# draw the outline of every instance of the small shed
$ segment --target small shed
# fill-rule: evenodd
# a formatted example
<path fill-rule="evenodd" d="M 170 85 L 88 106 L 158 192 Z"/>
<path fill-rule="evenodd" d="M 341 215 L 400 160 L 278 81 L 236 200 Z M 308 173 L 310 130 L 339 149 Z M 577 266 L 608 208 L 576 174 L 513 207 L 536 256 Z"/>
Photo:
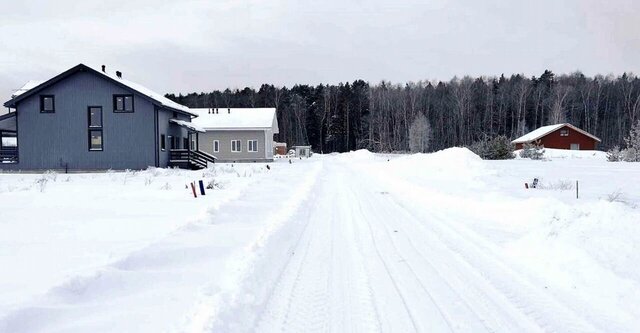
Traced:
<path fill-rule="evenodd" d="M 522 149 L 525 143 L 533 143 L 548 148 L 575 150 L 595 150 L 598 143 L 602 141 L 597 137 L 587 132 L 568 123 L 543 126 L 511 142 L 516 145 L 516 149 Z"/>
<path fill-rule="evenodd" d="M 311 152 L 311 146 L 294 146 L 292 147 L 295 151 L 296 157 L 310 157 L 312 153 Z"/>
<path fill-rule="evenodd" d="M 275 142 L 273 143 L 274 151 L 274 155 L 286 155 L 287 153 L 287 144 L 285 143 L 279 142 Z"/>

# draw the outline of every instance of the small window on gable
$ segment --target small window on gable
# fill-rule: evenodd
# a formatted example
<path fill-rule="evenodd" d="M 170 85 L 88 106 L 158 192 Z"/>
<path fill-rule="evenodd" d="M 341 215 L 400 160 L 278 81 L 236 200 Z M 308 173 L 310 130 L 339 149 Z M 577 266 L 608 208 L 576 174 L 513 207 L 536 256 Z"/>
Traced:
<path fill-rule="evenodd" d="M 52 95 L 41 95 L 40 98 L 40 112 L 43 113 L 54 113 L 55 111 L 55 97 Z"/>
<path fill-rule="evenodd" d="M 121 113 L 130 112 L 134 112 L 134 106 L 133 95 L 129 94 L 130 95 L 115 95 L 113 96 L 113 100 L 114 112 L 123 112 Z"/>
<path fill-rule="evenodd" d="M 560 132 L 560 136 L 567 137 L 565 136 L 569 136 L 569 130 L 567 129 L 561 129 Z"/>

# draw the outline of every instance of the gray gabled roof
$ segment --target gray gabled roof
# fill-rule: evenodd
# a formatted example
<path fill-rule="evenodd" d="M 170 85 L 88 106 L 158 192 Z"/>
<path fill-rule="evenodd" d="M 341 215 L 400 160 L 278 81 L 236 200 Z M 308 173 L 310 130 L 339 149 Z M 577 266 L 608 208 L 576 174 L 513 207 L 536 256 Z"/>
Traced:
<path fill-rule="evenodd" d="M 13 96 L 12 99 L 4 103 L 4 107 L 10 107 L 15 108 L 17 103 L 38 92 L 57 83 L 78 72 L 87 71 L 102 77 L 122 87 L 132 91 L 150 100 L 154 103 L 172 110 L 196 117 L 197 115 L 187 107 L 172 101 L 162 95 L 151 90 L 141 85 L 92 68 L 83 64 L 79 64 L 64 72 L 25 91 Z"/>

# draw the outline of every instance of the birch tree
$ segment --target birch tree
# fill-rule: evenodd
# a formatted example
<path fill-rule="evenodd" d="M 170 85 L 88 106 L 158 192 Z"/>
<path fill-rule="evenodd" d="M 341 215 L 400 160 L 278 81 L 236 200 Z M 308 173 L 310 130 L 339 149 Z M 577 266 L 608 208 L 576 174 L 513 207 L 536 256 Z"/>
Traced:
<path fill-rule="evenodd" d="M 409 144 L 411 152 L 426 153 L 429 149 L 431 137 L 431 128 L 429 123 L 427 119 L 422 112 L 418 112 L 411 125 L 409 131 Z"/>

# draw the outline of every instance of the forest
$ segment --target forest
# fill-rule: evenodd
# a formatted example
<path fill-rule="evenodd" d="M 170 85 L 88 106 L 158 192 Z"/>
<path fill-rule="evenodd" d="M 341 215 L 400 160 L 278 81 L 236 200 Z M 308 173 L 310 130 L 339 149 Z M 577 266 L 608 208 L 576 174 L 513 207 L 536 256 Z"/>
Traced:
<path fill-rule="evenodd" d="M 276 107 L 280 131 L 277 140 L 292 145 L 310 144 L 316 152 L 342 152 L 364 148 L 374 151 L 409 151 L 411 125 L 421 114 L 425 116 L 431 129 L 429 151 L 455 146 L 467 146 L 484 138 L 504 135 L 511 140 L 541 126 L 563 122 L 569 122 L 599 137 L 602 141 L 598 148 L 604 150 L 617 146 L 624 146 L 624 138 L 628 136 L 631 126 L 640 118 L 640 79 L 632 74 L 587 77 L 579 72 L 557 75 L 547 70 L 538 77 L 526 77 L 520 74 L 496 77 L 456 77 L 447 82 L 439 81 L 423 81 L 397 84 L 384 81 L 373 85 L 361 80 L 333 85 L 316 85 L 296 84 L 290 88 L 264 84 L 257 90 L 253 88 L 183 94 L 166 94 L 168 98 L 189 107 Z"/>

